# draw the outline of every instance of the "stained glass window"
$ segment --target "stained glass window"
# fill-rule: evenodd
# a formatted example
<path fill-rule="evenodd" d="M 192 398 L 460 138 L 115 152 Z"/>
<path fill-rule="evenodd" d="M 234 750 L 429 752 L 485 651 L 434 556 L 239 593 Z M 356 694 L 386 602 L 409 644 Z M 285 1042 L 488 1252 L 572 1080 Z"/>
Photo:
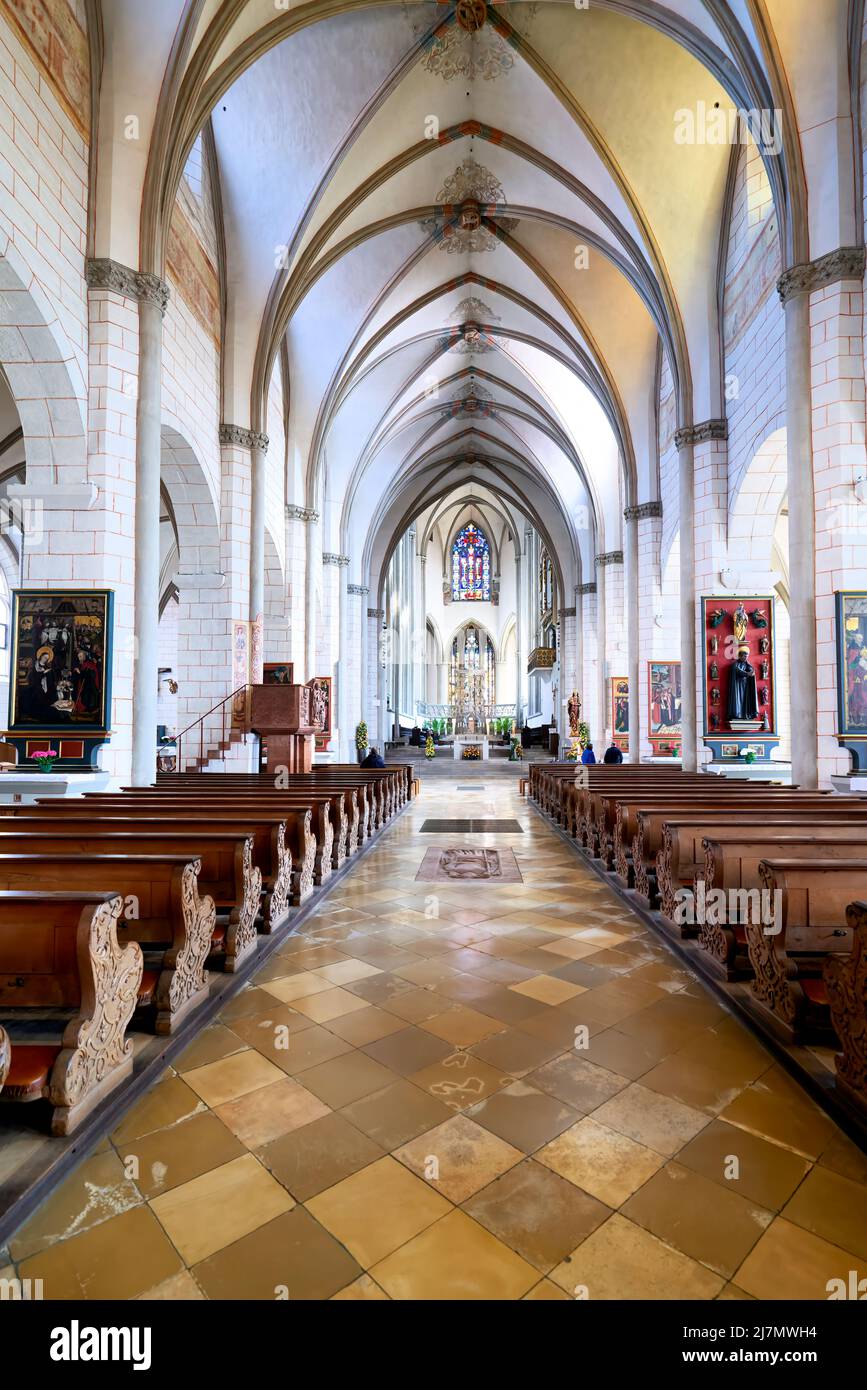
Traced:
<path fill-rule="evenodd" d="M 454 601 L 491 601 L 490 547 L 486 537 L 473 523 L 469 523 L 458 533 L 452 548 L 452 596 Z"/>

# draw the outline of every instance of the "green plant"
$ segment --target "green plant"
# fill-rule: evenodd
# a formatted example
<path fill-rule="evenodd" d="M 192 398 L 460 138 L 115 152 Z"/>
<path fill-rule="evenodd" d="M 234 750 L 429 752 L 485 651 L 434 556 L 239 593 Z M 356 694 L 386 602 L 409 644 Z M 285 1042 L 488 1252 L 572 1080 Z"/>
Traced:
<path fill-rule="evenodd" d="M 365 754 L 369 746 L 368 729 L 366 722 L 362 720 L 357 726 L 355 736 L 355 745 L 359 755 Z"/>
<path fill-rule="evenodd" d="M 573 739 L 573 742 L 576 738 L 581 750 L 585 749 L 591 739 L 590 728 L 588 723 L 584 721 L 579 721 L 576 734 Z"/>
<path fill-rule="evenodd" d="M 436 750 L 432 734 L 429 733 L 426 740 L 424 753 L 427 760 L 432 760 L 436 755 Z"/>

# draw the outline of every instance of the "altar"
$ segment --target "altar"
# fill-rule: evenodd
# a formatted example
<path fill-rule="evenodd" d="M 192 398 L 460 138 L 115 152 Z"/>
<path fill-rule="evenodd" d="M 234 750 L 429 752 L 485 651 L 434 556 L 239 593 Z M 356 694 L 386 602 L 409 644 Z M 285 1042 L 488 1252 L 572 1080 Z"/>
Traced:
<path fill-rule="evenodd" d="M 489 760 L 489 742 L 487 734 L 483 733 L 475 734 L 455 734 L 453 746 L 453 758 L 460 761 L 463 757 L 463 750 L 468 746 L 474 746 L 480 748 L 480 760 L 485 761 Z"/>

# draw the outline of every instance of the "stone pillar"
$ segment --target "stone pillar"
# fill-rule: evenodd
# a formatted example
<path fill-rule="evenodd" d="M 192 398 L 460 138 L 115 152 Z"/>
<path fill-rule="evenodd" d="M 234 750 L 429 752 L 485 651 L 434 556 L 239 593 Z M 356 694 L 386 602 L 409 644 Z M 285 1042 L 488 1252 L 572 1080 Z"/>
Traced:
<path fill-rule="evenodd" d="M 583 670 L 583 717 L 589 726 L 592 741 L 601 743 L 604 731 L 604 704 L 600 706 L 600 692 L 604 689 L 604 659 L 601 655 L 598 625 L 598 582 L 589 582 L 580 585 L 582 642 L 584 663 Z M 600 680 L 600 667 L 603 672 Z"/>
<path fill-rule="evenodd" d="M 154 781 L 156 766 L 156 742 L 160 551 L 159 546 L 161 433 L 162 320 L 167 299 L 158 292 L 152 297 L 141 298 L 139 306 L 139 371 L 136 425 L 134 627 L 137 647 L 133 671 L 133 734 L 131 781 L 133 786 L 145 786 Z"/>
<path fill-rule="evenodd" d="M 624 630 L 624 551 L 618 550 L 596 556 L 596 567 L 598 591 L 597 626 L 600 654 L 600 719 L 602 754 L 607 746 L 610 708 L 610 681 L 612 677 L 626 674 L 626 654 L 619 651 L 617 645 Z M 630 749 L 633 742 L 630 729 Z"/>
<path fill-rule="evenodd" d="M 321 554 L 321 521 L 319 513 L 310 511 L 308 515 L 305 581 L 305 658 L 306 680 L 323 673 L 317 670 L 317 643 L 318 631 L 321 626 L 317 609 L 317 600 L 322 601 L 321 588 L 323 577 Z"/>
<path fill-rule="evenodd" d="M 661 586 L 661 532 L 662 504 L 658 500 L 639 504 L 626 510 L 626 522 L 633 522 L 636 529 L 637 571 L 636 581 L 637 595 L 637 619 L 636 623 L 639 676 L 639 756 L 653 746 L 649 744 L 648 669 L 651 660 L 676 660 L 679 652 L 679 643 L 672 643 L 656 621 L 663 609 Z"/>
<path fill-rule="evenodd" d="M 516 561 L 516 661 L 515 684 L 516 708 L 516 726 L 518 731 L 522 726 L 524 715 L 524 704 L 523 695 L 526 660 L 525 645 L 525 619 L 523 590 L 525 570 L 523 553 L 519 552 Z"/>
<path fill-rule="evenodd" d="M 629 751 L 626 760 L 631 763 L 640 763 L 640 747 L 641 733 L 640 724 L 641 692 L 640 685 L 639 598 L 639 576 L 638 569 L 639 547 L 637 509 L 633 507 L 624 510 L 625 530 L 624 602 L 627 644 L 627 672 L 629 683 Z"/>
<path fill-rule="evenodd" d="M 356 756 L 355 735 L 357 725 L 363 720 L 368 723 L 368 738 L 371 743 L 374 737 L 373 725 L 368 716 L 368 670 L 370 658 L 368 626 L 366 615 L 366 600 L 370 590 L 366 586 L 347 582 L 346 589 L 347 619 L 345 638 L 346 642 L 346 657 L 341 656 L 341 664 L 346 663 L 349 690 L 347 713 L 344 721 L 348 761 L 354 761 Z"/>
<path fill-rule="evenodd" d="M 810 304 L 810 291 L 813 280 L 809 267 L 798 267 L 782 276 L 778 288 L 785 308 L 786 354 L 787 473 L 789 526 L 790 698 L 793 783 L 805 788 L 818 787 L 818 718 L 815 556 L 816 552 Z"/>
<path fill-rule="evenodd" d="M 294 675 L 296 683 L 303 683 L 315 673 L 307 665 L 307 582 L 308 560 L 308 529 L 310 524 L 318 520 L 318 514 L 307 509 L 293 505 L 286 505 L 286 568 L 289 598 L 290 644 L 290 657 L 294 665 Z"/>
<path fill-rule="evenodd" d="M 265 583 L 265 533 L 266 485 L 266 458 L 269 440 L 267 435 L 259 433 L 251 437 L 250 589 L 250 620 L 255 621 L 264 615 Z"/>
<path fill-rule="evenodd" d="M 696 626 L 695 544 L 694 540 L 695 522 L 694 435 L 692 427 L 676 431 L 675 439 L 679 461 L 680 587 L 680 618 L 682 681 L 682 763 L 684 771 L 695 772 L 698 766 Z"/>
<path fill-rule="evenodd" d="M 346 569 L 349 564 L 349 556 L 325 551 L 321 558 L 322 569 L 321 596 L 321 620 L 315 643 L 315 668 L 311 674 L 315 676 L 332 675 L 332 717 L 331 754 L 340 748 L 344 731 L 343 724 L 348 715 L 345 699 L 346 691 L 340 659 L 345 648 L 344 624 L 346 607 L 344 587 Z"/>

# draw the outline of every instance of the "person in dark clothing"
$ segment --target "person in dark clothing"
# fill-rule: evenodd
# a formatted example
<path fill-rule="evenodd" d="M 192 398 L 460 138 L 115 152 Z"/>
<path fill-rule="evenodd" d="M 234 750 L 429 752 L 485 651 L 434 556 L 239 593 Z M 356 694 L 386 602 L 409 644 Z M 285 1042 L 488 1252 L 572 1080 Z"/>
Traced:
<path fill-rule="evenodd" d="M 382 756 L 375 747 L 371 747 L 367 755 L 359 765 L 363 768 L 385 768 L 385 763 Z"/>
<path fill-rule="evenodd" d="M 613 743 L 605 752 L 603 760 L 605 764 L 623 764 L 623 752 Z"/>
<path fill-rule="evenodd" d="M 596 763 L 596 759 L 592 743 L 588 743 L 582 755 L 581 760 L 582 764 L 587 765 L 591 765 Z"/>

